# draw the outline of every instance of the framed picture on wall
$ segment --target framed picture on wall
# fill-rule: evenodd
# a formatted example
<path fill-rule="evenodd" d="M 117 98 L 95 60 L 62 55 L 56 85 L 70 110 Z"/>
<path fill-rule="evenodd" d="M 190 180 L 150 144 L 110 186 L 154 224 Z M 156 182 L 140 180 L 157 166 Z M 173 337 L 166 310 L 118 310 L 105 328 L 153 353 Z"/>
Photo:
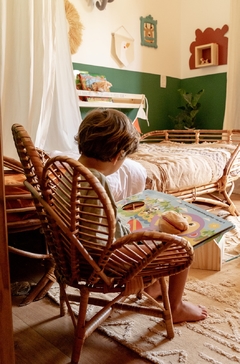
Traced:
<path fill-rule="evenodd" d="M 157 20 L 153 20 L 153 18 L 150 14 L 149 16 L 145 17 L 146 18 L 140 17 L 140 22 L 141 40 L 141 45 L 151 47 L 157 48 Z"/>

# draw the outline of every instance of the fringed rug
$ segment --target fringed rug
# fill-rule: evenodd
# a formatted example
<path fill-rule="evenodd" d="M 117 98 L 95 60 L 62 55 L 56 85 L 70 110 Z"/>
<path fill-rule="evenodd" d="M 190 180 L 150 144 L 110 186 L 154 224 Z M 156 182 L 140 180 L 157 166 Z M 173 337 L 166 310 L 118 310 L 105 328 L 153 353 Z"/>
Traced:
<path fill-rule="evenodd" d="M 231 222 L 235 225 L 235 228 L 229 231 L 225 234 L 225 245 L 223 261 L 228 261 L 240 256 L 240 216 L 232 216 L 230 215 L 226 217 L 227 220 Z"/>
<path fill-rule="evenodd" d="M 238 258 L 240 254 L 240 217 L 228 216 L 226 218 L 234 224 L 235 228 L 225 234 L 225 248 L 223 260 L 224 262 L 222 271 L 203 271 L 197 270 L 196 276 L 202 280 L 190 277 L 186 285 L 184 299 L 195 303 L 199 303 L 207 307 L 209 315 L 206 320 L 195 323 L 186 323 L 174 325 L 175 337 L 169 341 L 166 337 L 165 325 L 161 319 L 115 310 L 99 329 L 108 336 L 114 339 L 139 354 L 139 356 L 157 364 L 225 364 L 240 363 L 240 285 L 239 281 L 240 263 Z M 55 302 L 59 303 L 59 292 L 58 285 L 54 285 L 49 291 L 49 295 Z M 90 306 L 88 313 L 89 318 L 96 308 Z M 77 305 L 73 305 L 76 315 L 78 311 Z"/>
<path fill-rule="evenodd" d="M 153 363 L 162 364 L 204 364 L 208 363 L 217 364 L 225 364 L 240 363 L 240 293 L 234 283 L 235 278 L 228 281 L 228 275 L 223 272 L 212 273 L 217 274 L 215 282 L 222 282 L 217 284 L 204 280 L 190 279 L 187 283 L 185 291 L 184 300 L 187 300 L 204 305 L 208 308 L 209 315 L 206 320 L 195 323 L 184 323 L 174 325 L 175 337 L 170 341 L 166 337 L 165 327 L 161 319 L 115 310 L 110 317 L 100 328 L 102 332 L 139 354 L 140 357 L 148 359 Z M 50 290 L 49 295 L 58 303 L 58 287 L 56 286 Z M 238 278 L 239 264 L 237 260 L 226 264 L 228 265 L 237 264 L 236 283 Z M 89 315 L 95 307 L 90 306 Z"/>

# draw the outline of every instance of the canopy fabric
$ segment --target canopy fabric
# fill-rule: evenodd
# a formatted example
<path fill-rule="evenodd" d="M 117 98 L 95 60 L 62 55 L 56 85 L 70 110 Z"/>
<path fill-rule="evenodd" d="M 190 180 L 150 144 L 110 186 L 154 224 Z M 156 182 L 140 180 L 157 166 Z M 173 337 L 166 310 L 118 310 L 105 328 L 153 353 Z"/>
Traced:
<path fill-rule="evenodd" d="M 0 35 L 0 58 L 1 66 L 0 70 L 1 104 L 1 109 L 3 128 L 3 153 L 10 157 L 17 157 L 11 133 L 11 125 L 18 122 L 24 126 L 37 146 L 46 150 L 77 151 L 77 146 L 74 141 L 81 119 L 76 92 L 68 35 L 68 30 L 64 4 L 64 0 L 26 0 L 22 1 L 8 0 L 1 0 L 0 5 L 0 16 L 1 20 Z"/>

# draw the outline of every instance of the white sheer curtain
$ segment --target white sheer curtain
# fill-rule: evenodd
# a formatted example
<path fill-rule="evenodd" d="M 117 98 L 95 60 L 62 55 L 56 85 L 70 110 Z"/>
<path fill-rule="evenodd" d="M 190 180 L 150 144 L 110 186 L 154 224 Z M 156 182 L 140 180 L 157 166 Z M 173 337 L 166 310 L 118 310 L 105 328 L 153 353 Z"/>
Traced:
<path fill-rule="evenodd" d="M 225 112 L 225 116 L 224 120 L 223 129 L 240 129 L 240 92 L 239 88 L 240 82 L 240 49 L 239 45 L 240 33 L 240 0 L 231 0 L 230 20 L 229 25 L 229 33 L 228 56 L 227 81 L 226 105 Z"/>
<path fill-rule="evenodd" d="M 0 71 L 1 103 L 1 108 L 3 128 L 3 141 L 4 155 L 16 157 L 16 151 L 12 140 L 11 125 L 17 123 L 23 124 L 37 146 L 46 150 L 77 151 L 77 147 L 73 140 L 81 121 L 75 87 L 68 39 L 64 0 L 0 0 L 0 13 L 1 25 L 0 29 L 1 51 L 0 59 L 1 65 Z"/>

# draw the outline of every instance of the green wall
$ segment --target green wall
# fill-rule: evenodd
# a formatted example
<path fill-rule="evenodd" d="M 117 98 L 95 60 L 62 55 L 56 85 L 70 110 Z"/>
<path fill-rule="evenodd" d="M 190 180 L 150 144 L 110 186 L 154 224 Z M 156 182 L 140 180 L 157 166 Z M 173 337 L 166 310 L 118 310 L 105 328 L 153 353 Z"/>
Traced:
<path fill-rule="evenodd" d="M 197 120 L 199 128 L 206 129 L 222 129 L 225 108 L 226 86 L 226 73 L 190 78 L 183 80 L 171 77 L 167 77 L 167 84 L 166 88 L 160 88 L 160 76 L 152 74 L 100 67 L 96 66 L 73 63 L 73 69 L 77 70 L 88 71 L 89 73 L 105 75 L 108 81 L 112 83 L 111 91 L 116 92 L 137 93 L 146 95 L 148 101 L 149 109 L 148 115 L 150 125 L 148 126 L 145 120 L 140 120 L 140 125 L 143 133 L 157 129 L 170 129 L 173 127 L 169 115 L 175 116 L 178 112 L 178 108 L 181 104 L 182 100 L 177 90 L 182 87 L 188 92 L 197 92 L 203 88 L 205 91 L 200 100 L 202 106 L 199 112 Z M 132 120 L 136 117 L 137 110 L 130 110 L 122 109 Z M 81 113 L 83 117 L 89 109 L 82 108 Z"/>
<path fill-rule="evenodd" d="M 200 100 L 201 108 L 197 117 L 198 123 L 199 128 L 204 129 L 222 129 L 224 117 L 225 110 L 226 88 L 226 73 L 220 73 L 222 74 L 217 74 L 186 79 L 181 81 L 181 88 L 194 93 L 199 91 L 201 89 L 205 90 Z"/>

